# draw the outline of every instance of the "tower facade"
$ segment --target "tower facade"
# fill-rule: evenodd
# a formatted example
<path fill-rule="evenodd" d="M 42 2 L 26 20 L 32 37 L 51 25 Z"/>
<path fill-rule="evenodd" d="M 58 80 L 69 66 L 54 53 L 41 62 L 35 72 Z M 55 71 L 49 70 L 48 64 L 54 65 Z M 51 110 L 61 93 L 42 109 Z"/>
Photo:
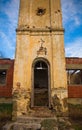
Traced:
<path fill-rule="evenodd" d="M 19 17 L 17 31 L 17 36 L 16 53 L 14 69 L 13 93 L 13 103 L 14 101 L 13 115 L 21 115 L 24 113 L 28 113 L 30 108 L 31 109 L 35 107 L 46 107 L 50 108 L 53 107 L 54 109 L 54 103 L 53 99 L 58 98 L 62 107 L 62 111 L 65 111 L 64 99 L 68 98 L 67 97 L 67 81 L 65 64 L 64 43 L 64 30 L 62 24 L 62 14 L 60 0 L 20 0 Z"/>

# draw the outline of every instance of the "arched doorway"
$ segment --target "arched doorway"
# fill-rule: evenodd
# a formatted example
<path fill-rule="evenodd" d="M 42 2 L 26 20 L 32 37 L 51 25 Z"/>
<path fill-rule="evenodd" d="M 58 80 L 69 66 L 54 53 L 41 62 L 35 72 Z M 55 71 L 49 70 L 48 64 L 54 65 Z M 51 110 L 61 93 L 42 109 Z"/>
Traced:
<path fill-rule="evenodd" d="M 33 83 L 32 88 L 33 86 L 32 91 L 33 89 L 32 94 L 32 104 L 33 108 L 35 106 L 48 106 L 49 108 L 50 104 L 50 67 L 48 62 L 44 59 L 38 59 L 37 61 L 36 59 L 33 65 L 33 81 L 32 81 Z"/>

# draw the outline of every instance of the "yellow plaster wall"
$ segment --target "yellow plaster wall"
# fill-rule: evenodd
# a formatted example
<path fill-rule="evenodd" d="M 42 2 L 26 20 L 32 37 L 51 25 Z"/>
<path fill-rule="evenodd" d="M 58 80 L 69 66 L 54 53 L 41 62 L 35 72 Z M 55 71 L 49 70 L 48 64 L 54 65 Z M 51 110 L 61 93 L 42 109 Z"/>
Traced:
<path fill-rule="evenodd" d="M 17 82 L 20 82 L 21 83 L 21 87 L 23 87 L 27 89 L 27 88 L 31 88 L 32 74 L 32 67 L 33 61 L 37 58 L 44 57 L 42 58 L 48 59 L 48 60 L 51 66 L 52 64 L 52 58 L 51 54 L 52 56 L 51 43 L 51 39 L 48 33 L 48 36 L 43 35 L 45 36 L 40 35 L 42 36 L 38 36 L 38 34 L 34 36 L 23 35 L 21 34 L 22 35 L 17 35 L 17 47 L 16 54 L 17 54 L 16 56 L 14 70 L 14 87 L 16 87 Z M 45 42 L 43 45 L 44 48 L 45 46 L 47 50 L 47 54 L 45 55 L 46 54 L 42 55 L 37 55 L 37 52 L 41 46 L 41 43 L 39 42 L 42 37 Z"/>
<path fill-rule="evenodd" d="M 35 58 L 39 58 L 42 57 L 48 60 L 50 64 L 51 85 L 52 88 L 65 87 L 66 87 L 66 77 L 65 64 L 64 49 L 63 32 L 59 33 L 60 32 L 55 32 L 52 36 L 48 34 L 46 35 L 44 34 L 42 35 L 38 33 L 36 33 L 36 35 L 29 34 L 31 35 L 25 34 L 18 34 L 17 37 L 17 47 L 15 63 L 14 74 L 15 75 L 14 78 L 15 81 L 14 86 L 16 86 L 16 83 L 19 82 L 21 83 L 21 87 L 27 88 L 31 88 L 32 76 L 32 64 Z M 44 41 L 45 41 L 43 45 L 44 48 L 45 46 L 47 50 L 47 54 L 41 55 L 39 55 L 38 57 L 37 52 L 41 46 L 41 45 L 40 41 L 42 37 Z"/>
<path fill-rule="evenodd" d="M 49 100 L 51 103 L 52 98 L 54 95 L 55 94 L 59 96 L 60 100 L 64 101 L 62 100 L 65 98 L 67 98 L 67 81 L 65 63 L 64 43 L 64 31 L 62 25 L 62 16 L 60 0 L 20 0 L 19 19 L 17 31 L 17 36 L 16 53 L 14 69 L 13 90 L 17 89 L 17 87 L 19 87 L 18 94 L 19 92 L 19 91 L 23 89 L 29 92 L 30 90 L 31 94 L 33 91 L 31 91 L 33 87 L 33 70 L 32 65 L 35 59 L 38 58 L 43 58 L 47 60 L 50 64 L 50 73 L 49 77 L 50 83 L 50 93 L 49 97 L 50 96 Z M 45 53 L 41 54 L 41 52 L 38 56 L 37 51 L 41 50 L 40 49 L 41 45 L 41 38 L 44 42 L 42 46 L 44 49 L 45 47 L 47 51 L 46 55 Z M 39 8 L 46 9 L 46 11 L 44 15 L 40 16 L 36 15 L 38 7 Z M 31 97 L 30 93 L 29 95 L 30 95 L 29 99 L 27 96 L 27 99 L 23 99 L 25 100 L 26 107 L 25 105 L 25 112 L 27 108 L 27 104 L 29 104 L 29 101 Z M 22 93 L 20 98 L 21 100 L 22 102 Z M 28 98 L 28 103 L 26 103 L 26 101 Z M 14 100 L 19 100 L 19 98 L 18 98 Z M 20 108 L 19 104 L 17 107 Z M 24 91 L 23 91 L 24 93 L 26 92 Z M 16 112 L 16 110 L 13 111 Z"/>

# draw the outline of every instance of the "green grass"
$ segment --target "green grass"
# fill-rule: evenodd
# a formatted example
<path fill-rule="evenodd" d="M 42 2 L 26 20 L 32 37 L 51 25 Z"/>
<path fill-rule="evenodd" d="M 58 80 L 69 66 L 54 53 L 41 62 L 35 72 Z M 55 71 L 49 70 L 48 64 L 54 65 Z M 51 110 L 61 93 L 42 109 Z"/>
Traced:
<path fill-rule="evenodd" d="M 82 126 L 78 126 L 76 125 L 74 126 L 75 130 L 82 130 Z"/>
<path fill-rule="evenodd" d="M 12 115 L 12 104 L 10 103 L 1 103 L 0 106 L 0 120 L 4 120 L 11 119 Z"/>
<path fill-rule="evenodd" d="M 77 105 L 72 104 L 68 104 L 69 116 L 73 118 L 74 119 L 82 119 L 82 105 L 80 104 L 75 104 Z"/>
<path fill-rule="evenodd" d="M 49 119 L 45 119 L 41 124 L 41 126 L 45 128 L 45 130 L 54 130 L 55 125 L 55 121 L 53 119 L 51 120 Z"/>
<path fill-rule="evenodd" d="M 82 119 L 81 118 L 76 120 L 75 120 L 71 118 L 70 121 L 71 122 L 74 129 L 77 130 L 82 130 Z"/>

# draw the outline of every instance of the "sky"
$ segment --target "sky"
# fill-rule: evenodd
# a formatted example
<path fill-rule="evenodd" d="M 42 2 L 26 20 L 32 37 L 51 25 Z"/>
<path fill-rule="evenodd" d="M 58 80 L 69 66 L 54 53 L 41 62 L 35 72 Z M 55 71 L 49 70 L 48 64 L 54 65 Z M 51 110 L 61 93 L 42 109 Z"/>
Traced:
<path fill-rule="evenodd" d="M 68 57 L 82 57 L 82 0 L 61 0 L 62 9 L 63 25 L 63 26 L 65 30 L 64 38 L 65 50 L 65 56 Z M 19 0 L 0 0 L 0 58 L 9 58 L 14 59 L 15 55 L 16 41 L 16 30 L 18 21 L 19 5 Z"/>

